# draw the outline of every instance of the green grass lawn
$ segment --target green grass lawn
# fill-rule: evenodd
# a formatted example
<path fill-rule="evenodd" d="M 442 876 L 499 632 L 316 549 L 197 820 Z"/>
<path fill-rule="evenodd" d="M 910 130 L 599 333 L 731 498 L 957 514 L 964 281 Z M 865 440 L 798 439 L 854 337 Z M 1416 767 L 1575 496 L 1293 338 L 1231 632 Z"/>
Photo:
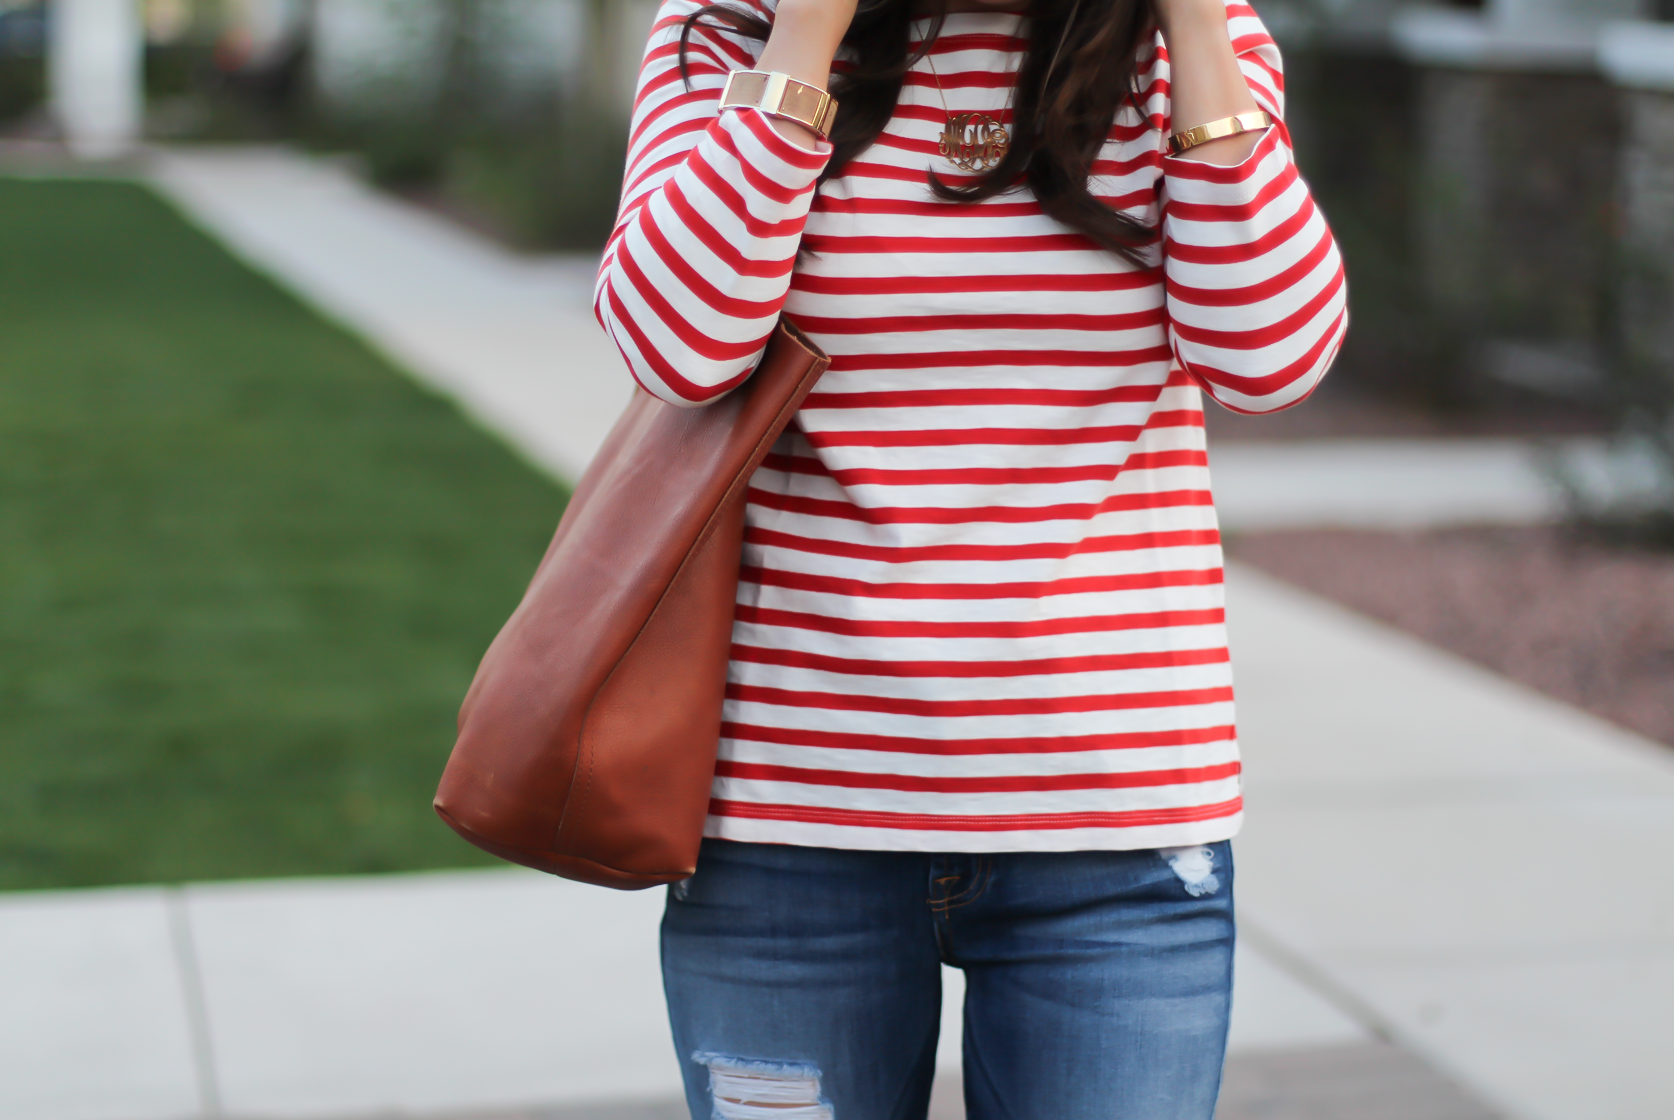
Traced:
<path fill-rule="evenodd" d="M 483 648 L 517 600 L 562 508 L 563 493 L 362 344 L 236 261 L 147 190 L 129 183 L 0 180 L 0 889 L 411 869 L 488 862 L 439 823 L 428 805 L 451 743 L 454 714 Z"/>

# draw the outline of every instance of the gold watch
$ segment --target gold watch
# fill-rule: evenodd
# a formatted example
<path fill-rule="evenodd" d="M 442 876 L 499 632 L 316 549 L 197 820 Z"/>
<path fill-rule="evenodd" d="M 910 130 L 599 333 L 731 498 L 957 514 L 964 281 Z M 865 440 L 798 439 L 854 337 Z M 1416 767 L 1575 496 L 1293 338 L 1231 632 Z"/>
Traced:
<path fill-rule="evenodd" d="M 770 116 L 796 122 L 810 129 L 822 139 L 827 139 L 837 111 L 837 103 L 825 89 L 791 78 L 782 72 L 742 70 L 730 72 L 720 100 L 720 109 L 754 108 Z"/>

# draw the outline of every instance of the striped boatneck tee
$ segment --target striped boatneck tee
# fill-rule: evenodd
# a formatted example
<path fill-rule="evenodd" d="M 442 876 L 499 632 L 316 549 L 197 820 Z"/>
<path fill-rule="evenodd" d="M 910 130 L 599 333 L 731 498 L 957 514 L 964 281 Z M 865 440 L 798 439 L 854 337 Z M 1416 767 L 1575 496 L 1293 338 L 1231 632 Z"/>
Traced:
<path fill-rule="evenodd" d="M 747 379 L 781 313 L 832 355 L 832 365 L 752 483 L 723 727 L 707 834 L 736 840 L 850 848 L 979 852 L 1173 847 L 1228 839 L 1241 824 L 1240 768 L 1224 613 L 1222 556 L 1207 466 L 1201 394 L 1242 412 L 1269 412 L 1303 400 L 1330 366 L 1346 327 L 1344 276 L 1334 239 L 1295 168 L 1282 123 L 1268 130 L 1249 160 L 1231 168 L 1167 156 L 1170 71 L 1160 38 L 1140 58 L 1140 99 L 1119 111 L 1091 176 L 1093 194 L 1161 229 L 1152 267 L 1136 267 L 1049 218 L 1023 187 L 975 205 L 936 199 L 925 173 L 960 178 L 937 150 L 948 112 L 983 112 L 1005 123 L 1029 28 L 1016 14 L 952 14 L 930 50 L 942 90 L 925 61 L 907 74 L 894 115 L 875 144 L 822 183 L 830 147 L 811 152 L 785 140 L 758 111 L 716 112 L 727 71 L 751 67 L 762 44 L 703 26 L 691 34 L 687 81 L 679 70 L 679 28 L 697 0 L 667 0 L 658 15 L 639 82 L 621 214 L 598 276 L 596 311 L 642 388 L 678 406 L 703 407 Z M 1277 49 L 1250 7 L 1228 0 L 1229 30 L 1254 98 L 1282 122 L 1283 84 Z"/>

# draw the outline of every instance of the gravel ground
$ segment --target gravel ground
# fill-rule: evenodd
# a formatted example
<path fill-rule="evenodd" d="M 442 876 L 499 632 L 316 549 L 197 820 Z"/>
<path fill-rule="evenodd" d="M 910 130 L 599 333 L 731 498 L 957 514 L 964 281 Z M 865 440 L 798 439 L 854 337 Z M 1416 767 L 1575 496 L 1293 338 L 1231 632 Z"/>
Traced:
<path fill-rule="evenodd" d="M 1674 552 L 1653 552 L 1582 538 L 1558 528 L 1472 528 L 1422 532 L 1298 531 L 1238 535 L 1228 541 L 1232 556 L 1300 587 L 1387 622 L 1516 680 L 1674 747 Z"/>
<path fill-rule="evenodd" d="M 1414 404 L 1372 395 L 1349 379 L 1327 378 L 1310 398 L 1301 405 L 1272 414 L 1242 415 L 1206 402 L 1205 419 L 1211 444 L 1227 441 L 1267 442 L 1355 437 L 1386 438 L 1463 437 L 1553 437 L 1601 434 L 1611 429 L 1607 417 L 1570 403 L 1519 397 L 1497 402 L 1494 407 L 1458 412 L 1440 412 Z"/>

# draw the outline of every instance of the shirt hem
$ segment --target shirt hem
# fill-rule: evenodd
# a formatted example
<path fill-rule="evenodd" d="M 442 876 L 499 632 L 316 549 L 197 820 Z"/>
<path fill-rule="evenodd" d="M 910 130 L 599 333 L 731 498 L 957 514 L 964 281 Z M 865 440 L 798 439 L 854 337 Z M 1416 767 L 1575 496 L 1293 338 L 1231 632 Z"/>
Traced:
<path fill-rule="evenodd" d="M 1116 828 L 1051 829 L 992 832 L 908 830 L 776 820 L 709 816 L 703 833 L 706 837 L 743 842 L 855 850 L 975 853 L 1093 851 L 1122 851 L 1189 846 L 1230 840 L 1242 829 L 1243 812 L 1207 820 Z"/>

